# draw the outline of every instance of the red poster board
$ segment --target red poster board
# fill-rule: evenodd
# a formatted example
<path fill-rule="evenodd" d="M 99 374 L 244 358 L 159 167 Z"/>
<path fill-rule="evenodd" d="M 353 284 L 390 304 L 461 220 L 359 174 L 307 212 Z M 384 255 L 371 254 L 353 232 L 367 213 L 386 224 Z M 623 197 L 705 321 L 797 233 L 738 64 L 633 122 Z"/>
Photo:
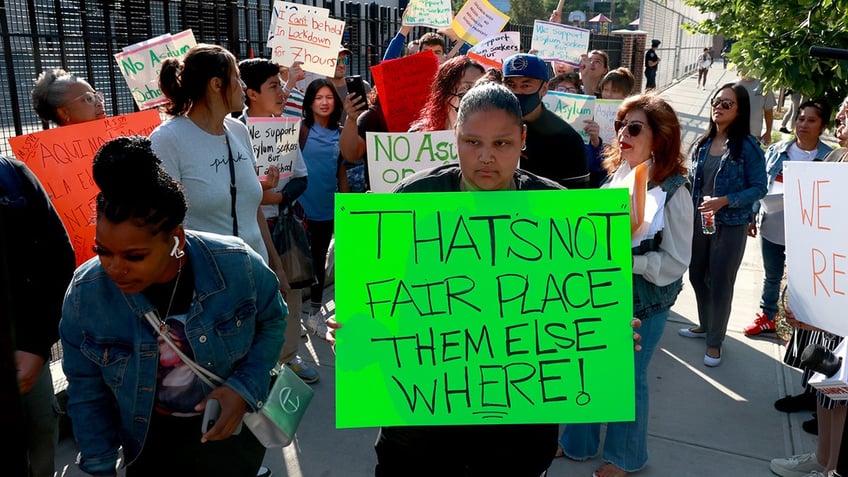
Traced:
<path fill-rule="evenodd" d="M 372 76 L 380 98 L 380 102 L 389 132 L 407 132 L 411 123 L 418 117 L 429 95 L 431 86 L 439 65 L 437 57 L 431 51 L 424 51 L 419 53 L 394 60 L 386 61 L 371 67 Z"/>
<path fill-rule="evenodd" d="M 16 158 L 26 164 L 38 178 L 49 195 L 70 236 L 75 251 L 77 267 L 93 256 L 95 228 L 95 199 L 99 190 L 93 180 L 91 166 L 94 155 L 104 143 L 111 139 L 122 136 L 139 135 L 148 136 L 161 122 L 158 109 L 151 109 L 140 112 L 42 131 L 10 138 L 9 143 Z"/>

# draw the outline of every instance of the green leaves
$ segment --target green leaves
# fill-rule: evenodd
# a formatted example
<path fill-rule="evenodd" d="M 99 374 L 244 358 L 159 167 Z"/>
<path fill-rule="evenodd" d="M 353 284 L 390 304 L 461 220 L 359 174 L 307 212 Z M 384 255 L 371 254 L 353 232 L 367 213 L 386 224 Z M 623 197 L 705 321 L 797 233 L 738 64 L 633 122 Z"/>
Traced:
<path fill-rule="evenodd" d="M 691 31 L 723 36 L 735 40 L 729 59 L 733 63 L 748 70 L 751 76 L 761 78 L 767 87 L 776 90 L 782 87 L 790 88 L 809 98 L 824 98 L 836 107 L 848 93 L 848 85 L 845 81 L 848 62 L 810 57 L 808 49 L 812 46 L 823 46 L 841 48 L 848 46 L 848 8 L 844 1 L 822 0 L 770 0 L 766 3 L 759 0 L 691 0 L 686 3 L 704 12 L 717 12 L 715 19 L 709 19 L 686 28 Z"/>

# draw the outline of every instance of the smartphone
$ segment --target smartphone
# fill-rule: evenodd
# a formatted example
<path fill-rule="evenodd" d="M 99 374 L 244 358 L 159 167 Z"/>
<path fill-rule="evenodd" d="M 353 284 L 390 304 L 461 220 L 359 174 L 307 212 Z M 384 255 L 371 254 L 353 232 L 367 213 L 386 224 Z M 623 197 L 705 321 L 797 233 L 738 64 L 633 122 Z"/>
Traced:
<path fill-rule="evenodd" d="M 216 424 L 221 412 L 221 407 L 219 401 L 215 399 L 208 399 L 206 405 L 202 422 L 202 433 L 204 434 Z M 238 435 L 242 428 L 243 422 L 240 422 L 233 435 Z"/>
<path fill-rule="evenodd" d="M 367 99 L 365 91 L 364 83 L 360 75 L 354 75 L 345 77 L 346 86 L 347 86 L 348 93 L 352 93 L 357 95 L 362 98 L 363 102 L 359 109 L 363 110 L 368 108 Z M 359 99 L 355 98 L 353 99 L 354 103 L 359 102 Z"/>
<path fill-rule="evenodd" d="M 202 433 L 204 434 L 216 424 L 221 412 L 221 407 L 219 401 L 215 399 L 209 399 L 206 403 L 202 423 Z"/>

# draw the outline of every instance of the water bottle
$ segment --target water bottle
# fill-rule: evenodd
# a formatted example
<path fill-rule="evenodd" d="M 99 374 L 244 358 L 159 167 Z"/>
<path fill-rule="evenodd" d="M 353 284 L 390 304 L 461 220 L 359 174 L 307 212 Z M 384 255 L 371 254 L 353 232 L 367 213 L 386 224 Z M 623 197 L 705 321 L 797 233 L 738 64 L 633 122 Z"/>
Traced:
<path fill-rule="evenodd" d="M 714 234 L 716 231 L 714 212 L 712 211 L 701 211 L 702 230 L 703 234 L 708 235 Z M 712 197 L 705 196 L 704 201 L 708 200 Z"/>

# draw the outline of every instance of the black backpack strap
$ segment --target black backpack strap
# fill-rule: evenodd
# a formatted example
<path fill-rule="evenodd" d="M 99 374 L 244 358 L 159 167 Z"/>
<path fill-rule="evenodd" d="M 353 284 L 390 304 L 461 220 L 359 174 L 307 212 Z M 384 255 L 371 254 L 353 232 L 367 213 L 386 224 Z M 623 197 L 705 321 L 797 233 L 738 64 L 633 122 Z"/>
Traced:
<path fill-rule="evenodd" d="M 304 122 L 301 122 L 299 134 L 299 144 L 302 152 L 303 148 L 304 149 L 306 142 L 308 138 L 310 127 L 306 126 Z"/>

